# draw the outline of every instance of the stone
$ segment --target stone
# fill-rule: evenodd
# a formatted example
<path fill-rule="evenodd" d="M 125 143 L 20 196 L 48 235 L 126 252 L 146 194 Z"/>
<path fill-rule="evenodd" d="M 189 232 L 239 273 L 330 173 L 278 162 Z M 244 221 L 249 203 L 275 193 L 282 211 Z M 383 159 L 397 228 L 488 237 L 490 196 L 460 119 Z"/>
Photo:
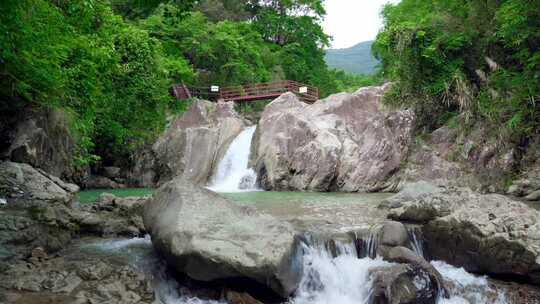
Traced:
<path fill-rule="evenodd" d="M 373 281 L 373 285 L 369 303 L 378 304 L 411 304 L 415 303 L 426 304 L 436 304 L 438 297 L 438 291 L 436 283 L 431 280 L 429 274 L 422 268 L 414 265 L 406 264 L 397 264 L 392 266 L 375 268 L 370 270 L 370 276 Z"/>
<path fill-rule="evenodd" d="M 199 185 L 206 184 L 216 169 L 217 165 L 224 155 L 229 145 L 244 128 L 246 124 L 234 109 L 234 102 L 221 102 L 217 103 L 203 100 L 198 100 L 191 105 L 187 112 L 173 120 L 163 133 L 151 147 L 146 147 L 144 151 L 136 153 L 138 159 L 133 169 L 128 174 L 129 180 L 140 186 L 153 186 L 160 185 L 177 177 L 181 177 Z"/>
<path fill-rule="evenodd" d="M 232 304 L 264 304 L 251 296 L 247 293 L 242 293 L 229 290 L 228 289 L 225 293 L 225 300 L 227 300 L 227 303 Z"/>
<path fill-rule="evenodd" d="M 41 170 L 36 169 L 27 164 L 17 163 L 7 161 L 5 162 L 0 162 L 0 194 L 5 195 L 7 202 L 23 206 L 38 204 L 44 204 L 61 203 L 67 205 L 72 203 L 79 189 L 76 185 L 65 183 L 59 179 L 48 174 Z"/>
<path fill-rule="evenodd" d="M 29 260 L 32 264 L 37 266 L 45 262 L 48 258 L 48 256 L 44 248 L 40 247 L 37 247 L 33 249 L 31 253 L 31 258 L 30 256 Z"/>
<path fill-rule="evenodd" d="M 540 224 L 538 220 L 540 216 L 540 212 L 523 203 L 498 194 L 480 194 L 465 188 L 452 188 L 444 191 L 419 198 L 413 201 L 403 203 L 402 207 L 390 210 L 389 217 L 397 220 L 423 222 L 422 232 L 428 245 L 430 254 L 433 259 L 445 261 L 455 266 L 462 267 L 471 272 L 522 278 L 536 284 L 540 284 Z"/>
<path fill-rule="evenodd" d="M 539 201 L 540 199 L 540 190 L 535 190 L 537 191 L 532 192 L 526 196 L 525 195 L 525 200 L 530 201 Z"/>
<path fill-rule="evenodd" d="M 84 187 L 87 189 L 113 189 L 126 188 L 126 186 L 122 184 L 120 184 L 104 176 L 94 175 L 90 175 L 84 182 Z"/>
<path fill-rule="evenodd" d="M 289 93 L 284 94 L 266 106 L 262 114 L 254 141 L 254 151 L 251 162 L 257 170 L 261 186 L 268 190 L 293 190 L 326 191 L 335 190 L 349 192 L 362 191 L 372 192 L 393 189 L 396 184 L 387 182 L 399 169 L 402 163 L 406 159 L 415 117 L 412 111 L 403 109 L 393 111 L 385 109 L 381 103 L 381 99 L 388 86 L 363 88 L 352 94 L 336 94 L 310 105 L 301 102 L 296 95 Z"/>
<path fill-rule="evenodd" d="M 42 108 L 38 110 L 32 108 L 32 110 L 24 110 L 10 117 L 0 117 L 3 121 L 12 121 L 4 126 L 6 129 L 1 128 L 3 124 L 0 124 L 0 133 L 9 139 L 0 149 L 0 159 L 4 159 L 19 163 L 26 163 L 36 168 L 40 168 L 52 175 L 62 177 L 72 181 L 77 177 L 78 173 L 73 167 L 73 157 L 75 153 L 76 144 L 69 127 L 69 119 L 66 113 L 58 109 L 54 109 L 50 108 L 46 109 Z"/>
<path fill-rule="evenodd" d="M 301 270 L 294 263 L 297 254 L 295 232 L 289 223 L 279 221 L 268 215 L 259 213 L 253 209 L 239 206 L 212 192 L 198 187 L 183 179 L 179 178 L 165 184 L 156 191 L 144 209 L 144 224 L 152 239 L 153 246 L 174 269 L 198 281 L 212 281 L 220 279 L 236 279 L 241 278 L 262 284 L 284 298 L 288 297 L 297 287 L 300 280 Z"/>
<path fill-rule="evenodd" d="M 401 190 L 397 194 L 382 201 L 379 206 L 382 208 L 395 208 L 400 207 L 402 202 L 413 200 L 421 196 L 432 193 L 440 192 L 442 189 L 428 182 L 424 181 L 417 181 L 419 182 L 409 183 L 405 184 Z"/>
<path fill-rule="evenodd" d="M 111 166 L 107 167 L 103 167 L 103 175 L 108 178 L 113 179 L 120 177 L 121 169 L 122 168 Z"/>
<path fill-rule="evenodd" d="M 379 244 L 383 245 L 392 246 L 406 246 L 409 242 L 409 236 L 406 227 L 402 223 L 394 221 L 388 221 L 384 222 L 380 232 L 379 239 Z"/>

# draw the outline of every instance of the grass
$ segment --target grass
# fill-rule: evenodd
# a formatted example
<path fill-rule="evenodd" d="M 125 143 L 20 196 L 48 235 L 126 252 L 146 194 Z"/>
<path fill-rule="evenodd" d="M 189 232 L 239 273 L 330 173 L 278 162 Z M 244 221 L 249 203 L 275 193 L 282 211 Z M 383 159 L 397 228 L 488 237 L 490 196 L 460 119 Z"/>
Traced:
<path fill-rule="evenodd" d="M 81 203 L 92 203 L 96 201 L 101 194 L 106 193 L 110 193 L 118 197 L 140 196 L 144 196 L 151 195 L 155 189 L 149 188 L 129 188 L 127 189 L 104 189 L 84 190 L 79 193 L 79 199 Z"/>

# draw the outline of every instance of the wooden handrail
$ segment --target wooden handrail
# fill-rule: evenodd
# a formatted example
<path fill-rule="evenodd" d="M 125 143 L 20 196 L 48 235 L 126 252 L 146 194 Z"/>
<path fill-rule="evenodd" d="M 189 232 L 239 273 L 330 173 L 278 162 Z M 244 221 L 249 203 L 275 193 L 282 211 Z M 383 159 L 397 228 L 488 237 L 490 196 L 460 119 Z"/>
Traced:
<path fill-rule="evenodd" d="M 195 96 L 210 99 L 221 99 L 227 101 L 249 101 L 276 98 L 282 94 L 288 92 L 295 93 L 302 100 L 309 103 L 315 102 L 319 97 L 319 92 L 318 88 L 293 81 L 279 81 L 246 85 L 231 86 L 221 88 L 219 92 L 210 92 L 210 88 L 198 88 L 192 87 L 188 88 L 184 85 L 179 85 L 173 86 L 172 92 L 175 97 L 179 99 L 184 99 L 188 96 Z M 300 88 L 306 87 L 306 93 L 300 93 Z"/>

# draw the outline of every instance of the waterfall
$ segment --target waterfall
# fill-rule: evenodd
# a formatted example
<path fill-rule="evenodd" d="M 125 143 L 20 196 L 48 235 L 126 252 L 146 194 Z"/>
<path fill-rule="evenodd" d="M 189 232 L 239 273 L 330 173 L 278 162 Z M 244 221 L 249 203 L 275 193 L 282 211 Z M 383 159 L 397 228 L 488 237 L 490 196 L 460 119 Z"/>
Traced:
<path fill-rule="evenodd" d="M 377 242 L 377 233 L 374 231 L 363 238 L 357 238 L 349 244 L 332 240 L 319 240 L 311 235 L 306 237 L 301 245 L 303 250 L 303 273 L 299 288 L 294 297 L 287 303 L 292 304 L 329 304 L 333 303 L 348 304 L 369 304 L 374 279 L 370 275 L 370 269 L 378 267 L 387 267 L 393 265 L 376 256 Z M 447 284 L 450 294 L 450 299 L 439 298 L 436 304 L 507 304 L 505 294 L 490 287 L 486 278 L 473 275 L 464 270 L 439 261 L 432 261 L 431 264 L 440 272 Z M 414 229 L 410 229 L 410 243 L 417 253 L 423 253 L 423 246 L 420 233 Z"/>
<path fill-rule="evenodd" d="M 256 174 L 254 170 L 248 167 L 252 139 L 256 128 L 256 126 L 251 126 L 242 131 L 234 140 L 229 147 L 224 157 L 219 164 L 215 175 L 211 184 L 208 188 L 213 191 L 218 192 L 239 192 L 256 190 Z"/>

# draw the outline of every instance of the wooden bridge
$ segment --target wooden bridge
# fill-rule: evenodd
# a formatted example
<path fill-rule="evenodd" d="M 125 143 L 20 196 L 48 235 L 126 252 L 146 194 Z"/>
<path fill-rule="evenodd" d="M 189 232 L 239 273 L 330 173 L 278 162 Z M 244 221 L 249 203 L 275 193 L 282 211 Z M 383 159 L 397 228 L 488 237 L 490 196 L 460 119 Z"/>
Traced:
<path fill-rule="evenodd" d="M 267 100 L 274 99 L 287 92 L 291 92 L 297 95 L 303 101 L 307 103 L 313 103 L 319 99 L 319 93 L 318 88 L 293 81 L 278 81 L 274 82 L 262 83 L 256 84 L 225 87 L 191 87 L 181 84 L 172 86 L 172 95 L 178 99 L 188 99 L 193 97 L 210 100 L 218 100 L 238 102 L 247 102 L 261 100 Z"/>

